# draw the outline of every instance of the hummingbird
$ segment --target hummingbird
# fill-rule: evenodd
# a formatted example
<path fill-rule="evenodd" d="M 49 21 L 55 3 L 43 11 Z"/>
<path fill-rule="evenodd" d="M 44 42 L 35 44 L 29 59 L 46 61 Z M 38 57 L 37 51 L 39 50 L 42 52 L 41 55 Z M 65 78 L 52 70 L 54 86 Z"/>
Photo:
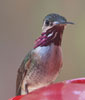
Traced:
<path fill-rule="evenodd" d="M 46 16 L 45 17 L 43 21 L 42 32 L 41 34 L 35 41 L 33 49 L 27 54 L 22 62 L 20 67 L 19 67 L 17 76 L 16 85 L 16 95 L 23 95 L 27 94 L 32 91 L 39 88 L 44 87 L 53 83 L 56 79 L 59 72 L 62 67 L 63 63 L 62 54 L 62 50 L 61 45 L 63 33 L 64 29 L 67 24 L 73 24 L 73 22 L 68 22 L 65 17 L 64 17 L 60 15 L 55 13 L 51 13 Z"/>

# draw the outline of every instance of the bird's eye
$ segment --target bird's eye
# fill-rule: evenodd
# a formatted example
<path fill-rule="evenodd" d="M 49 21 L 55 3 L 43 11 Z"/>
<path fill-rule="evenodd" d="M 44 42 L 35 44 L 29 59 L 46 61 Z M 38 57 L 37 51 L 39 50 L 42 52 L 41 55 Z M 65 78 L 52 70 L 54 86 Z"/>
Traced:
<path fill-rule="evenodd" d="M 50 25 L 48 24 L 50 24 L 48 20 L 46 20 L 45 25 L 48 26 Z"/>

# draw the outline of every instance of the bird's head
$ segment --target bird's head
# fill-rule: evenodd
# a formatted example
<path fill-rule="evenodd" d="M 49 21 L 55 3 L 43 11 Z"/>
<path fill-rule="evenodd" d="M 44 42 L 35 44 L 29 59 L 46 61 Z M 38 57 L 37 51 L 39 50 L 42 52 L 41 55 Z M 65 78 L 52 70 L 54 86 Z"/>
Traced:
<path fill-rule="evenodd" d="M 48 14 L 44 19 L 43 21 L 42 32 L 41 36 L 35 41 L 35 47 L 34 48 L 38 47 L 39 46 L 47 46 L 51 44 L 52 43 L 53 43 L 58 46 L 61 45 L 62 35 L 64 28 L 67 24 L 75 24 L 72 22 L 68 22 L 65 17 L 62 16 L 58 14 L 52 13 L 53 14 Z"/>
<path fill-rule="evenodd" d="M 68 22 L 65 17 L 58 15 L 60 14 L 56 14 L 52 13 L 54 14 L 49 14 L 44 18 L 43 23 L 42 31 L 45 32 L 49 29 L 50 29 L 55 26 L 58 27 L 66 26 L 68 24 L 75 24 L 72 22 Z"/>

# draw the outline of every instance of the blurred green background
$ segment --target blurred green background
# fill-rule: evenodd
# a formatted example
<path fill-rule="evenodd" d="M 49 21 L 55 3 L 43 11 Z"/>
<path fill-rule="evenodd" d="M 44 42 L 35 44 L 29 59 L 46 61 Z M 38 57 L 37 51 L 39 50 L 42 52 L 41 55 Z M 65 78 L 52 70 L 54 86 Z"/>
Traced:
<path fill-rule="evenodd" d="M 33 43 L 37 37 L 41 34 L 42 21 L 44 17 L 45 16 L 49 13 L 57 13 L 62 15 L 66 17 L 68 21 L 71 21 L 75 23 L 75 25 L 68 25 L 64 32 L 63 39 L 62 47 L 63 51 L 63 60 L 64 64 L 63 65 L 63 69 L 57 79 L 57 81 L 61 81 L 69 79 L 81 77 L 85 77 L 85 0 L 0 0 L 0 100 L 7 100 L 7 99 L 12 97 L 15 96 L 15 90 L 16 76 L 17 70 L 20 64 L 24 57 L 33 46 Z"/>

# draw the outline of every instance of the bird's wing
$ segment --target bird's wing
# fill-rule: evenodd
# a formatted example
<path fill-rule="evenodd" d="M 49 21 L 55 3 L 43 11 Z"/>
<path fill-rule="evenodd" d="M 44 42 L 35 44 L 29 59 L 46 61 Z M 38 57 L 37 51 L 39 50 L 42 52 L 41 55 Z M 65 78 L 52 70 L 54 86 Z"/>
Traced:
<path fill-rule="evenodd" d="M 26 56 L 18 70 L 17 78 L 16 83 L 16 95 L 21 95 L 21 86 L 25 76 L 27 72 L 27 68 L 28 69 L 31 62 L 31 52 L 29 52 L 27 56 Z"/>

